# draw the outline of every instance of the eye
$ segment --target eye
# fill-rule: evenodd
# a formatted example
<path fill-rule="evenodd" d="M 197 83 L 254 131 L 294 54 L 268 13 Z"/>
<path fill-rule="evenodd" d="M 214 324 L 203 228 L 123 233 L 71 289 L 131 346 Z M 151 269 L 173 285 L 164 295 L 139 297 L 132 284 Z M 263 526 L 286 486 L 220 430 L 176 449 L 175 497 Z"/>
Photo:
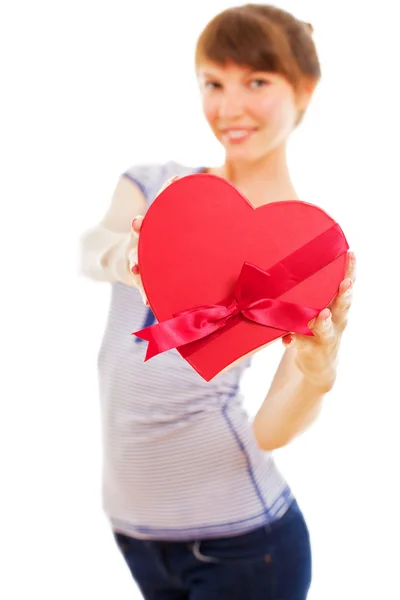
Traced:
<path fill-rule="evenodd" d="M 222 87 L 222 86 L 219 82 L 211 80 L 206 80 L 203 85 L 205 89 L 209 89 L 212 90 L 217 89 L 221 89 Z"/>
<path fill-rule="evenodd" d="M 251 80 L 250 85 L 253 89 L 264 87 L 270 85 L 270 81 L 266 79 L 258 78 Z"/>

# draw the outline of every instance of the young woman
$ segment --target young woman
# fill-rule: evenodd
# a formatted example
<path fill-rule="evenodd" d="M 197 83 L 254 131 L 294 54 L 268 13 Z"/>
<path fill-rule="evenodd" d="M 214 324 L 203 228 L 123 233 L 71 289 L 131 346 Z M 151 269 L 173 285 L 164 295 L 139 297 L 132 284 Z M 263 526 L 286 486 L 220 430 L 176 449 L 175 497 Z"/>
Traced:
<path fill-rule="evenodd" d="M 311 555 L 309 535 L 303 515 L 288 485 L 275 466 L 272 451 L 287 444 L 316 418 L 324 397 L 334 385 L 338 352 L 350 305 L 354 272 L 354 256 L 349 253 L 348 272 L 330 309 L 324 309 L 310 325 L 315 335 L 311 338 L 288 334 L 283 340 L 286 349 L 270 389 L 253 423 L 244 411 L 239 388 L 241 376 L 252 360 L 246 357 L 207 383 L 173 350 L 144 363 L 146 345 L 130 334 L 154 322 L 154 316 L 140 296 L 141 285 L 136 250 L 142 217 L 166 180 L 196 172 L 212 172 L 232 182 L 256 206 L 289 199 L 298 199 L 287 166 L 286 149 L 289 136 L 301 120 L 320 77 L 320 68 L 312 37 L 312 27 L 273 6 L 249 5 L 228 9 L 210 22 L 197 42 L 196 69 L 206 120 L 225 151 L 225 163 L 217 169 L 190 168 L 171 162 L 161 165 L 134 166 L 121 176 L 108 211 L 101 223 L 82 237 L 82 270 L 89 278 L 112 282 L 111 309 L 98 361 L 104 442 L 104 506 L 120 549 L 146 600 L 273 600 L 305 600 L 311 581 Z"/>

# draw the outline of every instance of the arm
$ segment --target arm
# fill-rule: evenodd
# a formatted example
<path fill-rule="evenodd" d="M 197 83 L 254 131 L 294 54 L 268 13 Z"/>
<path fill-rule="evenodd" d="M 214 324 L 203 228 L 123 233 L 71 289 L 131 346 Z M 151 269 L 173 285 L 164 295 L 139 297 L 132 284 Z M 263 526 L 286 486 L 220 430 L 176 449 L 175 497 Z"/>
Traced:
<path fill-rule="evenodd" d="M 114 192 L 110 206 L 102 220 L 97 226 L 85 232 L 80 239 L 80 270 L 82 274 L 93 280 L 110 282 L 121 281 L 131 286 L 135 286 L 136 282 L 130 270 L 130 256 L 134 254 L 137 244 L 137 237 L 131 227 L 132 220 L 139 214 L 144 214 L 146 210 L 146 203 L 143 193 L 132 181 L 122 176 Z"/>
<path fill-rule="evenodd" d="M 262 449 L 271 451 L 287 444 L 295 437 L 303 432 L 317 417 L 321 409 L 324 397 L 333 387 L 336 378 L 338 355 L 342 335 L 347 323 L 348 314 L 351 304 L 353 285 L 355 278 L 355 255 L 349 255 L 349 261 L 346 277 L 341 284 L 337 295 L 330 308 L 322 311 L 309 325 L 314 335 L 313 337 L 294 335 L 285 336 L 284 342 L 291 341 L 282 359 L 268 393 L 253 422 L 254 433 L 258 444 Z"/>
<path fill-rule="evenodd" d="M 291 440 L 310 426 L 319 414 L 325 394 L 331 389 L 331 385 L 326 382 L 325 387 L 314 384 L 304 377 L 296 365 L 296 348 L 289 348 L 285 351 L 267 395 L 253 422 L 253 429 L 259 446 L 264 450 L 273 450 L 288 444 Z"/>

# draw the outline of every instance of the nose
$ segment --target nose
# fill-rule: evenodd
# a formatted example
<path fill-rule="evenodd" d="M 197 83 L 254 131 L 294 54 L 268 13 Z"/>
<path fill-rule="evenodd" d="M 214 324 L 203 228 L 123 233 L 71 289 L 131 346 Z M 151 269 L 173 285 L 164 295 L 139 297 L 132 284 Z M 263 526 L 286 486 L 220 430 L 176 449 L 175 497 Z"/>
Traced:
<path fill-rule="evenodd" d="M 231 121 L 242 116 L 244 109 L 244 105 L 243 98 L 239 91 L 235 88 L 230 90 L 224 90 L 223 94 L 221 94 L 219 108 L 219 117 L 222 119 Z"/>

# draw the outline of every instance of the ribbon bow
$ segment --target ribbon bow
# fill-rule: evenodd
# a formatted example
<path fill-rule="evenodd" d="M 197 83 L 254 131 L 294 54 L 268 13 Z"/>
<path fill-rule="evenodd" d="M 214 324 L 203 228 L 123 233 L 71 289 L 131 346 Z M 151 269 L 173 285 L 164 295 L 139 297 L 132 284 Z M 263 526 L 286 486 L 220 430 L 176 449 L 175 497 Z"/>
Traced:
<path fill-rule="evenodd" d="M 348 250 L 348 245 L 338 225 L 335 225 L 300 248 L 266 271 L 249 263 L 244 263 L 231 297 L 226 301 L 220 304 L 196 307 L 174 314 L 172 318 L 134 333 L 139 338 L 149 342 L 146 354 L 145 361 L 160 353 L 198 341 L 233 326 L 245 318 L 260 325 L 294 333 L 312 336 L 312 332 L 308 326 L 309 321 L 316 317 L 320 309 L 279 300 L 279 296 L 331 262 Z"/>

